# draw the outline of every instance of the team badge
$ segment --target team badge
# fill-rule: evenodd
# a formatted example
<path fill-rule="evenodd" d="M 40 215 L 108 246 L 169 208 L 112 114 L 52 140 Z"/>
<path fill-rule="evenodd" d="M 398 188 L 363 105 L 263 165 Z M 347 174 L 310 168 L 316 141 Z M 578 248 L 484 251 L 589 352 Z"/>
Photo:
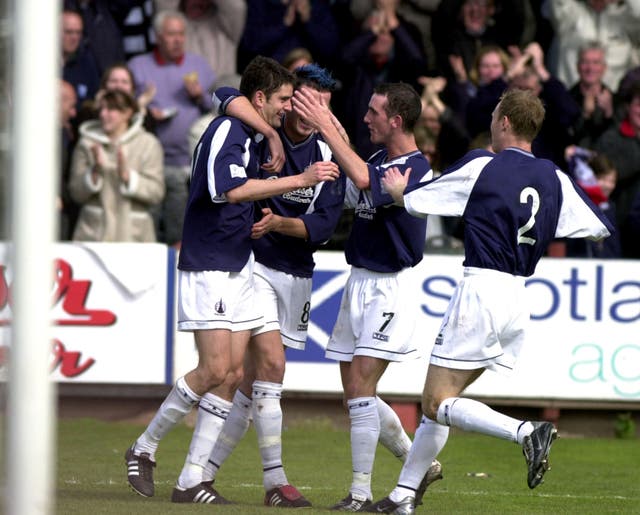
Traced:
<path fill-rule="evenodd" d="M 215 309 L 215 313 L 219 315 L 225 315 L 226 311 L 226 305 L 222 299 L 220 299 L 220 300 L 216 302 L 214 309 Z"/>

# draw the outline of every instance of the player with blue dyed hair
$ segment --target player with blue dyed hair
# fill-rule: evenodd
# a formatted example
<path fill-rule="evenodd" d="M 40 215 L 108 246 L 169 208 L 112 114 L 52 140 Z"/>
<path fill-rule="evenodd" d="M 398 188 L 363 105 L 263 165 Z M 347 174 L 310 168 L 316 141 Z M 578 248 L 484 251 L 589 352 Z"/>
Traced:
<path fill-rule="evenodd" d="M 275 129 L 280 127 L 283 113 L 291 109 L 294 77 L 273 59 L 258 56 L 245 68 L 240 87 L 256 110 L 257 123 L 253 129 L 234 117 L 222 116 L 214 119 L 202 135 L 194 152 L 189 197 L 178 264 L 178 330 L 193 332 L 199 358 L 197 366 L 178 380 L 147 427 L 126 452 L 125 457 L 129 485 L 140 495 L 150 497 L 154 495 L 153 469 L 156 464 L 155 455 L 162 438 L 197 405 L 199 409 L 194 434 L 185 465 L 172 494 L 172 502 L 187 503 L 226 504 L 226 500 L 208 484 L 202 483 L 202 473 L 211 449 L 232 406 L 227 381 L 242 364 L 252 330 L 264 324 L 260 301 L 256 298 L 254 283 L 255 256 L 252 244 L 255 201 L 277 195 L 302 191 L 326 180 L 332 181 L 340 177 L 336 164 L 322 165 L 295 175 L 265 181 L 260 174 L 261 142 L 268 140 L 275 157 L 261 167 L 271 169 L 283 159 L 280 139 Z"/>
<path fill-rule="evenodd" d="M 323 182 L 256 202 L 255 221 L 252 230 L 253 252 L 255 256 L 254 277 L 257 303 L 264 312 L 264 324 L 252 330 L 244 366 L 231 375 L 242 378 L 239 388 L 231 376 L 227 384 L 233 403 L 227 419 L 204 468 L 199 471 L 205 484 L 213 482 L 219 469 L 247 431 L 251 418 L 256 429 L 263 468 L 263 482 L 266 493 L 264 503 L 269 506 L 300 508 L 312 505 L 288 480 L 282 462 L 282 411 L 280 402 L 286 361 L 285 348 L 305 349 L 311 306 L 312 277 L 314 266 L 313 253 L 331 237 L 342 212 L 346 180 L 342 174 L 336 182 Z M 326 168 L 339 169 L 328 146 L 316 132 L 293 112 L 289 111 L 283 115 L 281 125 L 277 130 L 283 144 L 286 161 L 280 173 L 262 169 L 259 177 L 267 180 L 292 178 L 304 172 Z M 257 127 L 259 114 L 244 95 L 232 88 L 220 88 L 215 94 L 226 115 L 234 117 L 251 127 Z M 326 70 L 316 65 L 308 65 L 296 71 L 294 85 L 310 87 L 328 102 L 336 82 Z M 265 143 L 261 148 L 260 163 L 270 162 L 270 151 Z M 206 447 L 206 440 L 194 433 L 193 445 Z M 203 427 L 205 418 L 213 419 L 215 414 L 202 413 Z M 184 473 L 191 467 L 186 463 Z"/>

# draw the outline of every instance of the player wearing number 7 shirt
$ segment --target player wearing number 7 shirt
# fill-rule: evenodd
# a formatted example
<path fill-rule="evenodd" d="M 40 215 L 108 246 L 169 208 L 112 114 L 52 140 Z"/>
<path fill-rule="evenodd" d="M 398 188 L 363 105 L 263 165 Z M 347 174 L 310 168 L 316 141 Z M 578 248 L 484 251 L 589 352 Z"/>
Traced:
<path fill-rule="evenodd" d="M 387 513 L 413 513 L 415 492 L 427 468 L 444 446 L 451 426 L 516 442 L 521 445 L 527 466 L 527 482 L 530 489 L 539 486 L 549 465 L 548 454 L 558 431 L 550 422 L 522 421 L 504 415 L 475 400 L 460 397 L 461 393 L 487 369 L 499 372 L 511 372 L 525 338 L 525 332 L 530 316 L 525 300 L 525 278 L 532 275 L 540 258 L 553 238 L 578 238 L 603 239 L 613 230 L 606 218 L 570 179 L 550 161 L 536 158 L 531 154 L 531 145 L 544 119 L 544 109 L 539 99 L 525 90 L 508 90 L 502 97 L 492 115 L 491 130 L 493 153 L 483 150 L 472 151 L 434 181 L 416 185 L 407 184 L 406 175 L 392 168 L 382 180 L 384 187 L 411 214 L 420 217 L 430 214 L 462 217 L 464 221 L 464 276 L 457 286 L 446 312 L 432 351 L 422 401 L 423 417 L 396 486 L 389 496 L 372 505 L 368 511 Z"/>
<path fill-rule="evenodd" d="M 371 477 L 378 439 L 393 442 L 393 451 L 401 460 L 407 457 L 410 441 L 390 407 L 376 395 L 377 384 L 390 362 L 397 362 L 416 358 L 420 355 L 414 331 L 419 314 L 416 298 L 419 293 L 419 284 L 412 270 L 423 258 L 427 220 L 411 216 L 403 208 L 393 205 L 393 200 L 381 187 L 381 179 L 388 168 L 395 167 L 403 171 L 412 168 L 411 181 L 427 180 L 432 174 L 429 163 L 416 146 L 413 130 L 422 110 L 419 95 L 405 83 L 379 84 L 370 99 L 364 120 L 369 129 L 372 142 L 383 144 L 384 148 L 364 163 L 341 137 L 328 110 L 302 87 L 294 93 L 294 110 L 320 132 L 348 177 L 345 204 L 355 208 L 354 222 L 345 249 L 346 258 L 352 269 L 345 286 L 337 320 L 326 349 L 326 357 L 339 361 L 345 401 L 351 422 L 352 483 L 346 497 L 330 508 L 336 511 L 361 511 L 372 502 Z M 434 462 L 429 475 L 424 470 L 422 488 L 440 476 L 440 463 Z M 395 424 L 397 429 L 391 438 L 388 427 Z"/>

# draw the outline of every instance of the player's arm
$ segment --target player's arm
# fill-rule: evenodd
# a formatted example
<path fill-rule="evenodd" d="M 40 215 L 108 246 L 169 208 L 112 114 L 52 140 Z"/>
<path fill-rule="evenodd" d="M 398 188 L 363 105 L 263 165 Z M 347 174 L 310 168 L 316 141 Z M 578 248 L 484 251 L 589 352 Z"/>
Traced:
<path fill-rule="evenodd" d="M 267 208 L 262 208 L 262 219 L 253 224 L 251 238 L 257 239 L 272 231 L 280 233 L 289 236 L 306 240 L 310 237 L 305 224 L 301 218 L 285 217 L 273 213 L 271 209 Z"/>
<path fill-rule="evenodd" d="M 323 245 L 329 240 L 337 225 L 343 209 L 346 183 L 344 173 L 336 181 L 329 183 L 328 182 L 316 187 L 313 202 L 314 208 L 308 212 L 295 217 L 286 217 L 275 214 L 268 208 L 262 208 L 263 218 L 255 223 L 252 230 L 252 238 L 259 238 L 269 232 L 274 231 L 292 237 L 304 239 L 313 245 Z"/>
<path fill-rule="evenodd" d="M 248 179 L 241 185 L 227 191 L 225 195 L 228 201 L 232 203 L 260 200 L 278 195 L 301 188 L 314 186 L 320 182 L 327 181 L 335 181 L 339 176 L 340 172 L 338 167 L 335 163 L 328 161 L 323 161 L 316 163 L 318 166 L 309 167 L 299 174 L 286 177 L 282 177 L 267 180 L 261 179 Z"/>
<path fill-rule="evenodd" d="M 264 135 L 268 143 L 271 159 L 269 162 L 261 164 L 262 168 L 269 172 L 280 172 L 285 161 L 285 155 L 283 145 L 278 133 L 273 127 L 266 122 L 255 109 L 247 97 L 243 95 L 238 91 L 228 87 L 222 88 L 216 92 L 218 102 L 216 104 L 220 113 L 237 118 L 257 132 Z"/>
<path fill-rule="evenodd" d="M 321 133 L 325 141 L 330 147 L 334 157 L 346 174 L 359 189 L 369 189 L 370 185 L 369 169 L 367 165 L 350 146 L 341 135 L 340 131 L 332 119 L 332 114 L 327 106 L 323 104 L 317 94 L 311 89 L 303 87 L 295 91 L 292 101 L 294 108 L 305 121 Z"/>

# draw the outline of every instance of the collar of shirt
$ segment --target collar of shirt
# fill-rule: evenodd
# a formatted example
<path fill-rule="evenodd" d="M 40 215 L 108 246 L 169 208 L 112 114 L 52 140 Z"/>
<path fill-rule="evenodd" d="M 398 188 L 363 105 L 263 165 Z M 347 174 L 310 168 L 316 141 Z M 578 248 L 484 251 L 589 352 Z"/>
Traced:
<path fill-rule="evenodd" d="M 153 51 L 153 55 L 155 60 L 158 65 L 163 66 L 171 64 L 181 65 L 184 60 L 184 53 L 177 59 L 169 61 L 164 58 L 156 47 Z"/>

